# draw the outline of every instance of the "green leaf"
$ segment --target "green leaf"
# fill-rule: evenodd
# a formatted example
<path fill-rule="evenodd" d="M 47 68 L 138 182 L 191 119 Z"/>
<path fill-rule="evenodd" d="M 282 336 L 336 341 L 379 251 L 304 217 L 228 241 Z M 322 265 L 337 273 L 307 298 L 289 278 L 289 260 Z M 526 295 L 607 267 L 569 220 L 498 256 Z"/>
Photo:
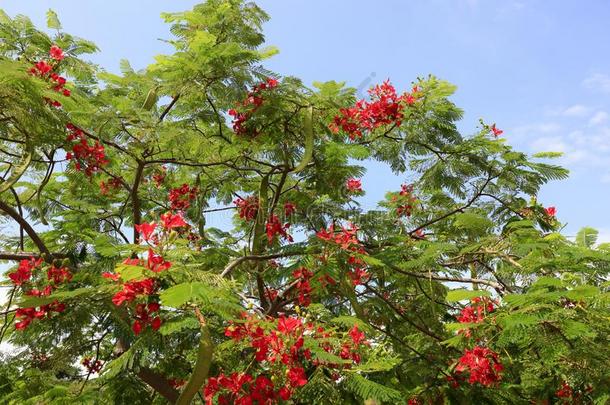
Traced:
<path fill-rule="evenodd" d="M 56 13 L 53 10 L 49 9 L 46 14 L 46 17 L 47 27 L 51 29 L 56 29 L 58 30 L 62 28 L 61 24 Z"/>
<path fill-rule="evenodd" d="M 146 270 L 148 270 L 143 267 L 139 266 L 129 265 L 121 263 L 117 265 L 115 269 L 116 273 L 120 275 L 121 279 L 124 281 L 140 280 L 148 277 L 145 274 Z"/>
<path fill-rule="evenodd" d="M 599 232 L 595 229 L 590 227 L 582 227 L 578 232 L 576 236 L 575 241 L 578 246 L 586 247 L 590 248 L 596 243 L 598 236 Z"/>
<path fill-rule="evenodd" d="M 361 399 L 366 400 L 373 399 L 382 402 L 389 402 L 400 401 L 403 399 L 403 395 L 398 391 L 390 387 L 385 386 L 366 378 L 359 374 L 351 373 L 346 378 L 345 385 L 347 389 L 360 397 Z"/>
<path fill-rule="evenodd" d="M 465 300 L 469 300 L 476 297 L 487 296 L 491 295 L 488 291 L 480 290 L 456 289 L 448 291 L 446 298 L 446 302 L 456 302 Z"/>
<path fill-rule="evenodd" d="M 180 331 L 184 329 L 199 329 L 200 326 L 197 320 L 193 317 L 188 317 L 186 318 L 172 321 L 164 323 L 160 328 L 159 331 L 162 335 L 168 335 Z"/>

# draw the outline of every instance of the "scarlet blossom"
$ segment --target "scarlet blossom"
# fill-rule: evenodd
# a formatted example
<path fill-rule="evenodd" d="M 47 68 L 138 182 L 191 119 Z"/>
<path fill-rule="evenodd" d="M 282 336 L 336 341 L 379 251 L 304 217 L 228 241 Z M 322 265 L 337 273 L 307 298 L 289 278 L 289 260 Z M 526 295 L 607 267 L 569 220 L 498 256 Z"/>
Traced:
<path fill-rule="evenodd" d="M 66 125 L 68 134 L 65 142 L 72 143 L 72 151 L 67 153 L 66 159 L 75 161 L 74 168 L 78 171 L 83 171 L 89 178 L 94 173 L 100 170 L 101 167 L 109 163 L 105 156 L 105 149 L 97 140 L 91 145 L 83 130 L 70 123 Z"/>
<path fill-rule="evenodd" d="M 299 318 L 293 317 L 286 317 L 282 315 L 278 318 L 278 323 L 277 328 L 278 332 L 289 335 L 302 326 L 302 322 Z"/>
<path fill-rule="evenodd" d="M 98 373 L 102 369 L 103 365 L 102 361 L 98 360 L 99 359 L 93 360 L 89 357 L 85 357 L 82 361 L 83 366 L 87 369 L 90 374 L 94 373 Z"/>
<path fill-rule="evenodd" d="M 266 232 L 269 244 L 271 244 L 275 238 L 276 235 L 290 242 L 294 241 L 293 240 L 292 236 L 286 232 L 290 228 L 290 223 L 282 224 L 277 216 L 273 214 L 271 214 L 266 223 Z"/>
<path fill-rule="evenodd" d="M 574 394 L 573 390 L 569 384 L 565 381 L 562 381 L 561 386 L 555 393 L 555 395 L 559 398 L 572 398 L 573 394 Z"/>
<path fill-rule="evenodd" d="M 351 178 L 346 181 L 346 186 L 347 190 L 351 193 L 359 193 L 363 191 L 362 188 L 361 179 Z"/>
<path fill-rule="evenodd" d="M 381 126 L 391 124 L 399 126 L 404 116 L 403 112 L 404 106 L 401 101 L 405 101 L 409 104 L 413 104 L 415 100 L 413 97 L 406 94 L 402 96 L 398 97 L 394 88 L 387 79 L 381 85 L 377 85 L 369 89 L 370 101 L 360 100 L 352 107 L 340 109 L 338 115 L 334 117 L 333 121 L 329 126 L 334 133 L 338 133 L 340 129 L 347 134 L 351 140 L 362 137 L 365 131 L 371 131 Z"/>
<path fill-rule="evenodd" d="M 187 184 L 183 184 L 183 185 L 177 188 L 170 190 L 168 199 L 169 199 L 172 210 L 187 210 L 190 206 L 190 202 L 195 199 L 198 191 L 196 187 L 191 187 Z"/>
<path fill-rule="evenodd" d="M 30 69 L 30 73 L 34 75 L 44 76 L 48 73 L 54 68 L 46 62 L 44 61 L 38 61 L 34 66 L 34 68 Z"/>
<path fill-rule="evenodd" d="M 170 229 L 188 226 L 184 219 L 181 213 L 173 214 L 170 212 L 161 215 L 161 220 L 165 229 Z"/>
<path fill-rule="evenodd" d="M 115 294 L 112 299 L 113 303 L 117 306 L 121 305 L 125 302 L 130 302 L 134 300 L 141 295 L 149 295 L 153 294 L 157 290 L 156 281 L 151 278 L 138 281 L 131 281 L 123 284 L 123 289 Z"/>
<path fill-rule="evenodd" d="M 289 369 L 287 375 L 289 381 L 292 387 L 299 387 L 307 384 L 307 377 L 305 371 L 302 367 L 294 367 Z"/>
<path fill-rule="evenodd" d="M 170 261 L 165 261 L 161 255 L 155 252 L 151 249 L 149 249 L 148 252 L 147 264 L 147 268 L 156 273 L 158 273 L 169 269 L 172 265 Z"/>
<path fill-rule="evenodd" d="M 167 170 L 165 166 L 161 166 L 159 170 L 155 173 L 152 175 L 152 179 L 155 184 L 156 187 L 159 188 L 166 178 Z"/>
<path fill-rule="evenodd" d="M 550 207 L 545 208 L 545 213 L 550 217 L 555 217 L 557 211 L 555 207 L 554 206 L 550 206 Z"/>
<path fill-rule="evenodd" d="M 354 325 L 352 329 L 349 332 L 349 334 L 355 347 L 357 347 L 362 343 L 363 343 L 365 339 L 365 333 L 359 330 L 357 325 Z"/>
<path fill-rule="evenodd" d="M 501 380 L 501 374 L 503 367 L 499 360 L 498 354 L 488 348 L 480 346 L 476 346 L 471 350 L 466 349 L 463 356 L 459 359 L 455 371 L 462 372 L 466 371 L 470 372 L 469 383 L 472 384 L 478 383 L 485 386 L 489 386 L 494 384 Z"/>
<path fill-rule="evenodd" d="M 296 211 L 296 205 L 290 202 L 286 202 L 284 205 L 284 213 L 286 217 L 290 216 L 291 215 Z"/>
<path fill-rule="evenodd" d="M 497 137 L 503 133 L 504 131 L 497 128 L 495 122 L 490 128 L 490 129 L 495 137 Z"/>
<path fill-rule="evenodd" d="M 122 178 L 112 177 L 108 180 L 108 182 L 101 181 L 99 185 L 100 187 L 100 191 L 102 195 L 107 195 L 109 194 L 111 189 L 115 190 L 119 189 L 122 185 Z"/>
<path fill-rule="evenodd" d="M 49 51 L 49 54 L 51 58 L 56 60 L 59 61 L 63 60 L 65 56 L 63 50 L 59 47 L 56 45 L 52 45 Z"/>
<path fill-rule="evenodd" d="M 298 269 L 293 272 L 293 276 L 298 280 L 295 286 L 299 293 L 298 297 L 298 301 L 300 305 L 306 306 L 310 305 L 311 301 L 311 297 L 312 288 L 309 280 L 313 277 L 313 273 L 306 268 L 303 267 Z"/>
<path fill-rule="evenodd" d="M 47 271 L 47 279 L 55 284 L 59 284 L 68 281 L 72 280 L 72 273 L 65 267 L 60 267 L 58 268 L 53 265 Z"/>
<path fill-rule="evenodd" d="M 56 301 L 52 302 L 52 303 L 40 306 L 38 309 L 36 307 L 18 308 L 15 313 L 15 318 L 20 320 L 14 324 L 17 330 L 23 330 L 27 328 L 31 323 L 35 319 L 41 319 L 50 316 L 54 311 L 59 313 L 65 311 L 65 305 Z"/>
<path fill-rule="evenodd" d="M 20 261 L 17 270 L 8 274 L 8 276 L 11 280 L 13 284 L 17 286 L 21 286 L 24 282 L 29 281 L 32 275 L 32 271 L 42 263 L 43 259 L 41 258 L 35 259 L 33 256 L 29 259 L 25 259 Z"/>
<path fill-rule="evenodd" d="M 153 222 L 148 223 L 144 222 L 140 224 L 136 224 L 135 227 L 136 231 L 140 234 L 141 239 L 147 242 L 151 240 L 151 237 L 155 230 L 157 225 Z"/>
<path fill-rule="evenodd" d="M 233 117 L 232 126 L 234 132 L 238 135 L 247 135 L 251 137 L 256 137 L 259 133 L 259 128 L 252 128 L 248 121 L 264 102 L 263 92 L 277 87 L 278 81 L 272 77 L 265 80 L 265 81 L 255 85 L 249 93 L 244 101 L 240 103 L 234 108 L 228 110 L 228 114 Z"/>
<path fill-rule="evenodd" d="M 247 221 L 251 221 L 255 219 L 257 215 L 259 207 L 259 199 L 255 196 L 250 196 L 243 199 L 239 196 L 234 202 L 238 209 L 239 217 Z"/>
<path fill-rule="evenodd" d="M 102 275 L 103 278 L 109 279 L 114 281 L 118 281 L 120 278 L 119 274 L 107 272 L 103 272 Z"/>

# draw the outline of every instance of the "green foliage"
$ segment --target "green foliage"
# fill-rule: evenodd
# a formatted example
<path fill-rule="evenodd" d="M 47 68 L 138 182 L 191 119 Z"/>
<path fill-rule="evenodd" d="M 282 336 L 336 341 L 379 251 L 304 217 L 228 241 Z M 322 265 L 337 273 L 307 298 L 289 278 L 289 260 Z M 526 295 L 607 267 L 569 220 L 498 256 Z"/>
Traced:
<path fill-rule="evenodd" d="M 293 392 L 293 403 L 403 403 L 414 397 L 425 403 L 553 403 L 564 380 L 578 393 L 580 403 L 605 403 L 609 393 L 610 246 L 597 243 L 598 231 L 584 227 L 573 240 L 561 234 L 562 224 L 535 198 L 546 183 L 567 178 L 567 170 L 542 160 L 560 156 L 552 151 L 529 156 L 492 135 L 486 123 L 468 137 L 457 130 L 463 112 L 451 99 L 457 87 L 432 75 L 415 80 L 417 101 L 404 109 L 400 124 L 382 126 L 353 139 L 329 126 L 340 111 L 356 104 L 356 90 L 336 81 L 314 82 L 310 88 L 295 77 L 280 77 L 262 64 L 278 50 L 265 46 L 262 27 L 269 17 L 254 3 L 238 0 L 208 0 L 189 11 L 163 14 L 172 34 L 172 51 L 138 72 L 125 60 L 120 61 L 120 74 L 107 73 L 82 56 L 97 51 L 95 44 L 64 32 L 56 14 L 49 10 L 46 23 L 52 34 L 37 29 L 27 17 L 0 15 L 0 211 L 3 215 L 0 253 L 4 259 L 40 254 L 46 261 L 20 288 L 8 288 L 10 299 L 0 312 L 0 341 L 10 341 L 18 352 L 0 360 L 0 404 L 172 403 L 179 392 L 169 382 L 190 379 L 193 396 L 207 377 L 241 372 L 270 376 L 278 387 L 288 385 L 283 361 L 258 363 L 250 340 L 228 337 L 231 328 L 258 321 L 256 333 L 276 332 L 279 316 L 298 317 L 308 326 L 302 343 L 312 359 L 302 362 L 308 383 Z M 404 194 L 392 189 L 374 210 L 365 210 L 345 187 L 347 179 L 361 177 L 371 164 L 384 165 L 413 184 L 410 215 L 399 215 Z M 496 352 L 505 369 L 495 385 L 470 384 L 455 368 L 464 351 L 478 344 Z M 89 143 L 103 146 L 108 163 L 89 177 L 64 157 L 72 148 L 66 129 L 67 122 L 82 128 Z M 53 70 L 67 79 L 70 97 L 58 94 L 47 79 L 27 73 L 35 62 L 49 59 L 49 47 L 56 43 L 67 55 Z M 164 230 L 161 215 L 171 210 L 170 193 L 185 184 L 196 190 L 182 213 L 189 226 Z M 263 101 L 248 113 L 247 124 L 259 132 L 241 135 L 235 133 L 230 109 L 244 109 L 258 86 L 272 76 L 279 85 L 261 91 Z M 358 226 L 358 246 L 345 246 L 315 235 L 332 224 L 337 233 L 350 222 Z M 23 330 L 16 330 L 17 308 L 42 308 L 57 301 L 66 305 L 65 311 L 38 316 Z M 478 296 L 494 306 L 468 324 L 457 321 Z M 155 222 L 161 242 L 136 240 L 135 224 Z M 257 197 L 260 205 L 252 218 L 241 218 L 235 199 Z M 266 235 L 273 214 L 296 241 Z M 79 365 L 85 356 L 104 362 L 101 375 L 87 375 Z M 70 270 L 73 279 L 55 284 L 47 274 L 52 265 Z M 308 290 L 295 274 L 302 266 L 312 271 Z M 151 291 L 130 295 L 127 287 L 151 281 Z M 172 266 L 158 272 L 151 264 L 153 252 Z M 350 351 L 360 331 L 366 335 L 355 357 Z M 354 280 L 354 262 L 367 272 L 363 280 Z M 142 316 L 142 311 L 158 303 L 160 311 Z M 286 202 L 297 208 L 290 216 L 283 212 Z M 157 314 L 162 322 L 156 332 L 151 323 Z M 62 102 L 62 108 L 51 107 L 45 98 Z M 451 375 L 461 381 L 456 388 L 448 379 Z M 39 290 L 52 283 L 49 296 Z"/>

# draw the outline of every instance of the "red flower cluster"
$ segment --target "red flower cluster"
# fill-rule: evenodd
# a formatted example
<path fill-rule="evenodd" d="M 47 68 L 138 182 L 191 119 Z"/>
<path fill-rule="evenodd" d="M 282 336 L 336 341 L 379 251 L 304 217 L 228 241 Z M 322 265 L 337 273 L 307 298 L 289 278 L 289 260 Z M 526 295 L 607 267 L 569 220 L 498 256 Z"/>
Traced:
<path fill-rule="evenodd" d="M 137 304 L 135 310 L 135 317 L 136 319 L 133 324 L 132 328 L 136 336 L 140 334 L 142 330 L 146 325 L 150 325 L 152 329 L 156 331 L 160 328 L 162 322 L 159 316 L 152 317 L 151 314 L 159 311 L 160 307 L 159 303 L 155 302 L 151 302 L 147 304 L 141 303 Z"/>
<path fill-rule="evenodd" d="M 86 368 L 89 374 L 98 373 L 102 370 L 103 364 L 100 360 L 97 359 L 93 361 L 90 357 L 85 357 L 82 361 L 83 366 Z"/>
<path fill-rule="evenodd" d="M 13 284 L 17 286 L 21 286 L 24 282 L 29 281 L 32 275 L 32 271 L 36 268 L 42 264 L 43 260 L 42 258 L 37 259 L 31 258 L 27 260 L 21 260 L 18 267 L 16 271 L 9 273 L 8 276 L 12 281 Z"/>
<path fill-rule="evenodd" d="M 363 192 L 362 188 L 361 179 L 351 178 L 346 181 L 346 187 L 349 193 L 359 193 Z"/>
<path fill-rule="evenodd" d="M 545 208 L 545 213 L 550 217 L 555 217 L 557 211 L 555 207 L 554 206 L 550 206 L 550 207 Z"/>
<path fill-rule="evenodd" d="M 462 309 L 460 314 L 457 318 L 458 322 L 463 323 L 478 323 L 482 322 L 487 314 L 494 311 L 494 304 L 489 298 L 485 297 L 476 297 L 471 300 L 472 305 L 467 306 Z M 471 337 L 471 331 L 467 329 L 465 331 L 460 329 L 459 333 L 464 333 L 466 337 Z"/>
<path fill-rule="evenodd" d="M 244 373 L 234 373 L 228 376 L 222 373 L 217 377 L 210 377 L 204 390 L 204 397 L 207 405 L 214 404 L 214 398 L 219 392 L 218 401 L 218 405 L 250 405 L 255 403 L 262 404 L 273 404 L 278 402 L 278 397 L 289 399 L 290 395 L 287 388 L 283 387 L 276 393 L 273 382 L 269 378 L 263 375 L 259 375 L 255 380 L 252 376 Z"/>
<path fill-rule="evenodd" d="M 466 349 L 463 356 L 459 359 L 456 371 L 460 372 L 467 371 L 470 373 L 469 382 L 471 384 L 479 383 L 485 386 L 489 386 L 494 384 L 501 380 L 501 374 L 503 367 L 499 360 L 498 354 L 486 347 L 476 346 L 471 350 Z"/>
<path fill-rule="evenodd" d="M 186 227 L 189 225 L 185 222 L 181 213 L 174 214 L 170 212 L 165 213 L 160 216 L 163 227 L 167 230 L 170 230 L 174 228 L 182 227 Z"/>
<path fill-rule="evenodd" d="M 357 237 L 358 227 L 350 223 L 349 227 L 342 227 L 341 231 L 335 233 L 334 225 L 329 226 L 329 228 L 320 230 L 316 235 L 320 239 L 337 244 L 341 249 L 351 253 L 348 259 L 348 263 L 350 267 L 349 277 L 350 277 L 354 286 L 364 284 L 370 276 L 366 270 L 366 264 L 362 259 L 352 254 L 355 253 L 362 255 L 366 255 L 366 252 Z"/>
<path fill-rule="evenodd" d="M 290 202 L 286 202 L 285 204 L 284 202 L 284 214 L 287 218 L 288 217 L 293 214 L 296 210 L 296 206 L 295 204 Z"/>
<path fill-rule="evenodd" d="M 302 267 L 293 272 L 293 277 L 297 278 L 297 283 L 295 286 L 298 292 L 298 300 L 299 304 L 305 306 L 309 306 L 311 302 L 311 298 L 312 288 L 310 284 L 310 280 L 313 276 L 313 273 L 306 268 Z"/>
<path fill-rule="evenodd" d="M 273 214 L 271 214 L 266 223 L 266 232 L 269 244 L 272 244 L 274 240 L 276 235 L 290 242 L 293 242 L 293 239 L 291 235 L 286 232 L 290 228 L 290 223 L 282 224 L 277 216 Z"/>
<path fill-rule="evenodd" d="M 476 297 L 471 300 L 473 305 L 467 306 L 461 310 L 461 314 L 456 319 L 461 323 L 479 323 L 483 321 L 486 314 L 491 312 L 494 310 L 494 306 L 493 302 L 489 299 L 485 297 Z"/>
<path fill-rule="evenodd" d="M 238 107 L 243 107 L 245 111 L 239 111 L 236 109 L 229 109 L 228 114 L 233 117 L 232 123 L 234 132 L 238 135 L 248 135 L 254 137 L 259 134 L 259 130 L 256 128 L 248 128 L 248 120 L 264 102 L 263 92 L 274 88 L 278 85 L 278 81 L 273 78 L 268 78 L 266 81 L 254 86 L 252 90 L 248 94 L 247 98 L 243 102 L 238 104 Z"/>
<path fill-rule="evenodd" d="M 341 130 L 347 134 L 351 140 L 362 137 L 365 131 L 369 132 L 381 126 L 393 124 L 399 127 L 404 117 L 403 111 L 406 104 L 413 105 L 419 95 L 419 89 L 415 85 L 411 94 L 405 92 L 402 96 L 398 96 L 394 88 L 387 79 L 381 85 L 377 85 L 368 91 L 372 101 L 359 100 L 354 107 L 340 109 L 339 115 L 335 116 L 332 123 L 328 126 L 335 134 Z"/>
<path fill-rule="evenodd" d="M 28 327 L 29 324 L 35 319 L 41 319 L 51 315 L 53 312 L 62 313 L 65 309 L 65 305 L 56 301 L 52 302 L 52 303 L 40 306 L 38 310 L 34 307 L 23 308 L 19 308 L 16 310 L 15 317 L 21 320 L 15 323 L 15 328 L 18 330 L 22 330 Z"/>
<path fill-rule="evenodd" d="M 52 72 L 55 66 L 43 60 L 34 64 L 34 66 L 29 70 L 30 74 L 34 75 L 53 82 L 53 90 L 62 94 L 69 98 L 71 94 L 70 90 L 65 88 L 66 79 L 60 76 L 56 73 Z M 53 60 L 58 62 L 64 59 L 64 55 L 63 50 L 55 45 L 50 48 L 49 55 Z M 45 98 L 46 102 L 55 107 L 61 107 L 61 103 L 58 101 Z"/>
<path fill-rule="evenodd" d="M 153 182 L 154 182 L 156 187 L 159 188 L 163 183 L 165 179 L 167 174 L 167 170 L 165 166 L 161 166 L 159 170 L 154 173 L 153 172 L 152 178 Z"/>
<path fill-rule="evenodd" d="M 272 330 L 268 332 L 268 328 L 245 313 L 245 322 L 229 325 L 225 331 L 225 335 L 237 341 L 247 340 L 255 352 L 255 361 L 267 363 L 266 368 L 285 370 L 277 374 L 283 383 L 277 385 L 283 387 L 276 391 L 273 384 L 262 379 L 264 390 L 257 382 L 248 387 L 244 386 L 254 380 L 252 376 L 241 374 L 234 374 L 229 377 L 222 374 L 216 378 L 210 378 L 205 389 L 205 396 L 207 403 L 212 403 L 213 399 L 217 393 L 222 392 L 218 399 L 218 403 L 235 403 L 252 404 L 252 400 L 268 404 L 276 403 L 281 399 L 285 401 L 289 400 L 294 393 L 295 389 L 304 385 L 309 381 L 305 369 L 306 362 L 311 362 L 315 366 L 324 364 L 330 367 L 348 367 L 349 364 L 340 365 L 325 363 L 318 360 L 312 360 L 312 352 L 308 349 L 304 349 L 305 338 L 319 339 L 321 348 L 328 352 L 340 349 L 340 356 L 344 359 L 351 359 L 356 362 L 360 362 L 360 356 L 357 352 L 359 346 L 366 343 L 364 339 L 364 334 L 355 327 L 350 330 L 348 334 L 351 339 L 343 344 L 340 348 L 335 348 L 330 342 L 331 332 L 326 332 L 321 326 L 314 330 L 313 323 L 304 324 L 300 318 L 281 315 L 272 325 Z M 305 269 L 300 269 L 299 277 L 303 277 L 303 273 L 309 272 Z M 304 278 L 310 279 L 310 275 L 306 273 Z"/>
<path fill-rule="evenodd" d="M 574 394 L 573 390 L 569 384 L 565 381 L 562 381 L 561 386 L 555 393 L 555 395 L 559 398 L 572 398 L 573 394 Z"/>
<path fill-rule="evenodd" d="M 259 205 L 259 199 L 255 196 L 249 196 L 244 199 L 239 197 L 234 201 L 239 211 L 239 217 L 247 221 L 251 221 L 255 219 L 258 213 Z"/>
<path fill-rule="evenodd" d="M 117 306 L 121 306 L 125 302 L 131 302 L 140 296 L 148 296 L 156 293 L 158 286 L 157 288 L 156 280 L 152 278 L 148 278 L 137 281 L 131 281 L 127 282 L 122 285 L 123 289 L 115 294 L 112 299 L 112 302 Z"/>
<path fill-rule="evenodd" d="M 413 194 L 414 187 L 411 185 L 403 184 L 399 193 L 391 198 L 392 202 L 398 205 L 396 209 L 396 214 L 399 216 L 404 216 L 411 217 L 417 198 Z"/>
<path fill-rule="evenodd" d="M 45 317 L 53 312 L 63 312 L 65 308 L 65 304 L 55 301 L 49 304 L 38 307 L 40 308 L 33 307 L 19 308 L 16 312 L 16 318 L 21 320 L 15 323 L 16 329 L 21 330 L 25 329 L 34 319 L 40 319 Z M 65 267 L 57 267 L 53 265 L 47 270 L 46 285 L 42 290 L 33 286 L 24 292 L 25 295 L 38 297 L 43 296 L 47 296 L 62 283 L 72 280 L 72 273 Z M 9 273 L 8 276 L 14 285 L 23 288 L 27 284 L 33 283 L 34 270 L 37 270 L 43 261 L 42 258 L 37 259 L 31 258 L 27 260 L 21 260 L 16 271 Z"/>
<path fill-rule="evenodd" d="M 56 45 L 52 45 L 49 51 L 49 54 L 52 59 L 59 61 L 63 60 L 65 56 L 62 49 Z"/>
<path fill-rule="evenodd" d="M 72 148 L 72 152 L 67 152 L 66 159 L 71 160 L 75 160 L 75 168 L 78 172 L 84 170 L 85 175 L 90 176 L 94 173 L 100 170 L 101 167 L 109 163 L 105 156 L 105 148 L 96 140 L 93 145 L 90 145 L 88 140 L 84 133 L 84 131 L 71 123 L 66 124 L 68 135 L 66 139 L 66 143 L 73 143 Z"/>
<path fill-rule="evenodd" d="M 158 242 L 158 236 L 153 234 L 157 227 L 156 223 L 152 222 L 148 223 L 144 222 L 143 223 L 134 225 L 136 230 L 140 236 L 140 240 L 151 243 L 156 245 Z"/>
<path fill-rule="evenodd" d="M 195 186 L 191 188 L 188 184 L 184 184 L 177 188 L 171 189 L 168 198 L 171 204 L 170 208 L 173 210 L 177 210 L 182 211 L 188 209 L 190 206 L 191 201 L 195 199 L 198 190 Z"/>
<path fill-rule="evenodd" d="M 122 185 L 121 178 L 115 177 L 111 177 L 108 181 L 108 182 L 101 181 L 99 185 L 101 194 L 104 195 L 108 195 L 111 189 L 114 190 L 118 190 L 121 186 Z"/>

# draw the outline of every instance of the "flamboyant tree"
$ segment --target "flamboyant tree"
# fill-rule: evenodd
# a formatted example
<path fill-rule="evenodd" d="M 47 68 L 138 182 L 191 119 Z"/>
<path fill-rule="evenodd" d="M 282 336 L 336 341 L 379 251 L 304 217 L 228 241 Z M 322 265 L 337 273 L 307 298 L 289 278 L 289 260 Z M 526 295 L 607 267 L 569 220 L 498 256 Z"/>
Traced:
<path fill-rule="evenodd" d="M 565 169 L 542 161 L 557 154 L 528 155 L 511 149 L 497 125 L 481 121 L 478 132 L 464 137 L 455 127 L 463 112 L 449 100 L 455 87 L 432 76 L 415 80 L 407 91 L 396 90 L 388 80 L 373 87 L 363 100 L 340 82 L 314 83 L 311 89 L 296 78 L 269 72 L 261 63 L 276 50 L 263 47 L 261 28 L 268 16 L 255 5 L 241 0 L 210 0 L 190 11 L 162 16 L 171 25 L 173 54 L 158 56 L 155 63 L 137 73 L 123 60 L 120 75 L 111 74 L 79 57 L 97 50 L 91 42 L 64 33 L 54 12 L 47 13 L 51 35 L 36 29 L 26 17 L 0 14 L 0 211 L 4 219 L 0 258 L 10 264 L 1 285 L 6 297 L 0 317 L 0 341 L 14 345 L 0 365 L 1 403 L 215 403 L 228 404 L 321 403 L 605 403 L 609 398 L 609 296 L 610 246 L 596 244 L 596 230 L 584 228 L 573 241 L 562 236 L 554 207 L 545 207 L 535 199 L 542 184 L 568 176 Z M 373 161 L 388 165 L 405 183 L 400 189 L 390 190 L 377 209 L 364 211 L 357 200 L 367 189 L 363 165 Z"/>

